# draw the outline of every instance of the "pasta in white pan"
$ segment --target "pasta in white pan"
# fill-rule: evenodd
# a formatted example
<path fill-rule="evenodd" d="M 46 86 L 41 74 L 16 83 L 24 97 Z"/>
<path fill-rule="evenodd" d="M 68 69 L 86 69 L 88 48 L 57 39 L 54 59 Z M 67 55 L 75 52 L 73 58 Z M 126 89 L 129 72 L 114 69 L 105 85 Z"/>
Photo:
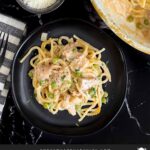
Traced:
<path fill-rule="evenodd" d="M 148 31 L 150 27 L 150 14 L 149 16 L 150 12 L 150 0 L 129 0 L 130 4 L 131 2 L 131 7 L 130 14 L 127 18 L 127 19 L 129 22 L 133 22 L 134 21 L 136 25 L 137 29 Z"/>

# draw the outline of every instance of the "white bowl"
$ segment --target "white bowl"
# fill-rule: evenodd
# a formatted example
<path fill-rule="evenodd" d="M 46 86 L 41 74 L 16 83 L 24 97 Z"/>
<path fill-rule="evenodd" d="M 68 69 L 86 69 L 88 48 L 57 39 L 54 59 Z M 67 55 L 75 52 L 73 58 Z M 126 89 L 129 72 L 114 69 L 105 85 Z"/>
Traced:
<path fill-rule="evenodd" d="M 36 14 L 46 14 L 51 12 L 57 9 L 63 4 L 65 0 L 57 0 L 55 3 L 48 7 L 43 9 L 37 9 L 30 7 L 25 4 L 24 4 L 23 0 L 16 0 L 19 5 L 25 10 L 31 13 Z"/>

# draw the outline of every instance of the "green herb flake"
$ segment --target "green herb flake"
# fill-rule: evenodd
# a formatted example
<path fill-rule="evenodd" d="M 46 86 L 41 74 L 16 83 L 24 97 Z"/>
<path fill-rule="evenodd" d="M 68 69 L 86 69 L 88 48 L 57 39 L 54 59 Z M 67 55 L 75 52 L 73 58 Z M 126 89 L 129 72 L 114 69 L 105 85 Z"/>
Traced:
<path fill-rule="evenodd" d="M 95 97 L 96 95 L 96 89 L 94 87 L 90 89 L 89 92 L 89 93 L 91 97 Z"/>
<path fill-rule="evenodd" d="M 53 89 L 57 88 L 57 84 L 56 81 L 52 81 L 51 84 L 52 89 Z"/>
<path fill-rule="evenodd" d="M 54 97 L 54 94 L 49 92 L 48 95 L 49 98 L 54 99 L 55 95 Z"/>
<path fill-rule="evenodd" d="M 78 77 L 82 77 L 82 71 L 81 73 L 79 69 L 76 69 L 75 72 L 75 76 Z"/>
<path fill-rule="evenodd" d="M 56 56 L 55 58 L 53 58 L 52 62 L 54 63 L 52 64 L 57 64 L 59 60 L 58 56 L 57 58 Z"/>
<path fill-rule="evenodd" d="M 62 81 L 64 81 L 64 80 L 66 76 L 67 75 L 63 75 L 61 78 Z"/>

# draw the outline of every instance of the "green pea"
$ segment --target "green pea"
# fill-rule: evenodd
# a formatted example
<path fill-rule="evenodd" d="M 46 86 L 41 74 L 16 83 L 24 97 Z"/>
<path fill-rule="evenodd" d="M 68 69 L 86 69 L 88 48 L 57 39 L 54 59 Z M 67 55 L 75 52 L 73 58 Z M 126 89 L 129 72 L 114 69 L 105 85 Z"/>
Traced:
<path fill-rule="evenodd" d="M 134 21 L 134 17 L 130 15 L 130 16 L 127 17 L 127 21 L 129 22 L 133 22 Z"/>
<path fill-rule="evenodd" d="M 107 103 L 107 99 L 104 97 L 102 97 L 102 103 L 105 104 Z"/>
<path fill-rule="evenodd" d="M 40 80 L 39 83 L 41 87 L 43 85 L 47 82 L 44 80 Z"/>
<path fill-rule="evenodd" d="M 49 103 L 44 103 L 43 106 L 45 109 L 50 109 L 51 108 L 51 104 Z"/>
<path fill-rule="evenodd" d="M 95 97 L 96 95 L 96 89 L 94 87 L 90 89 L 89 92 L 89 93 L 91 97 Z"/>
<path fill-rule="evenodd" d="M 32 69 L 30 72 L 29 70 L 28 76 L 32 79 L 33 78 L 33 74 Z"/>
<path fill-rule="evenodd" d="M 143 27 L 144 26 L 140 23 L 137 23 L 136 26 L 138 29 L 142 29 Z"/>
<path fill-rule="evenodd" d="M 57 85 L 56 81 L 52 81 L 51 84 L 52 89 L 54 89 L 58 86 Z"/>
<path fill-rule="evenodd" d="M 48 95 L 49 98 L 54 99 L 55 95 L 54 97 L 54 94 L 49 92 Z"/>
<path fill-rule="evenodd" d="M 144 25 L 149 25 L 149 20 L 148 19 L 144 19 Z"/>
<path fill-rule="evenodd" d="M 55 58 L 53 58 L 52 62 L 54 63 L 52 64 L 57 64 L 59 60 L 58 56 L 57 58 L 56 56 Z"/>

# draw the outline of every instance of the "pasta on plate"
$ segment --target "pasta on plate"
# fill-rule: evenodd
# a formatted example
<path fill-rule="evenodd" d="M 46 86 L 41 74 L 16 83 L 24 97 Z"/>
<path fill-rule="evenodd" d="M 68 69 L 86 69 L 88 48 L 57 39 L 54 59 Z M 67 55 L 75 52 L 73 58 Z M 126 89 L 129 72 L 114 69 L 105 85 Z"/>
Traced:
<path fill-rule="evenodd" d="M 72 116 L 79 115 L 79 121 L 81 121 L 87 116 L 93 116 L 98 115 L 101 111 L 102 104 L 107 102 L 108 93 L 104 91 L 103 86 L 107 81 L 111 82 L 111 75 L 107 66 L 101 59 L 101 54 L 105 49 L 99 50 L 83 40 L 76 36 L 71 37 L 63 36 L 58 38 L 50 38 L 42 43 L 40 47 L 36 46 L 32 47 L 20 62 L 23 63 L 30 53 L 36 50 L 39 53 L 31 59 L 30 62 L 32 69 L 30 70 L 28 75 L 31 77 L 35 95 L 36 99 L 45 109 L 49 110 L 52 114 L 56 114 L 60 111 L 67 110 Z"/>

